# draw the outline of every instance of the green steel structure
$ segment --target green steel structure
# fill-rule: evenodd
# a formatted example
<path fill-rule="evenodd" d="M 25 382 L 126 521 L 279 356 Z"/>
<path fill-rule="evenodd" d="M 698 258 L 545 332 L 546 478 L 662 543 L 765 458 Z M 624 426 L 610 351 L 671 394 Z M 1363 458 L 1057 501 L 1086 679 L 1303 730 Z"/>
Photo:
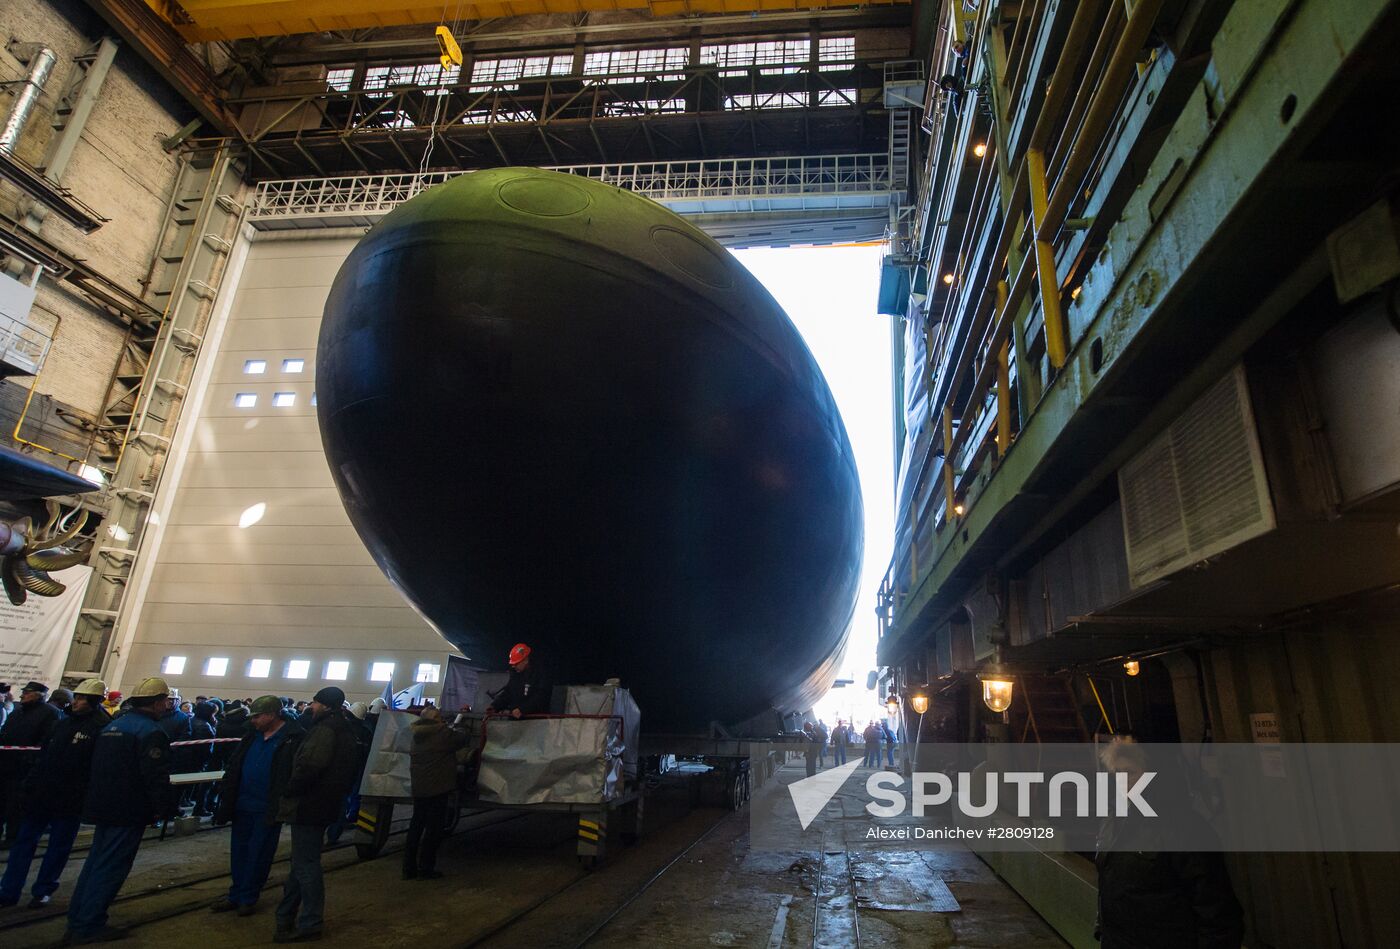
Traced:
<path fill-rule="evenodd" d="M 895 320 L 897 542 L 880 596 L 882 691 L 910 710 L 905 726 L 925 740 L 1080 741 L 1125 734 L 1147 741 L 1397 741 L 1400 725 L 1389 699 L 1400 664 L 1400 420 L 1396 152 L 1400 131 L 1390 99 L 1400 68 L 1400 5 L 1377 0 L 950 2 L 938 4 L 924 114 L 926 160 L 913 204 L 893 220 L 880 304 Z M 1236 855 L 1230 861 L 1255 946 L 1393 945 L 1400 909 L 1386 894 L 1400 875 L 1395 855 Z M 1078 855 L 996 855 L 994 865 L 1075 945 L 1093 945 L 1093 864 Z M 977 681 L 994 670 L 1012 684 L 1011 707 L 991 712 Z"/>

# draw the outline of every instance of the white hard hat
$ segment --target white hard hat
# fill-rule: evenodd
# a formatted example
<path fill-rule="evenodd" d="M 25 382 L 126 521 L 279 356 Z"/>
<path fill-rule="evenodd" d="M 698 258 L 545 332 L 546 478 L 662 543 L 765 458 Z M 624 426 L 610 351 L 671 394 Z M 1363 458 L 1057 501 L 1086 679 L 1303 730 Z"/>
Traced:
<path fill-rule="evenodd" d="M 147 677 L 131 693 L 131 698 L 138 698 L 161 697 L 170 695 L 171 691 L 165 680 L 160 677 Z"/>
<path fill-rule="evenodd" d="M 107 687 L 103 680 L 96 678 L 88 678 L 79 683 L 73 690 L 74 694 L 89 697 L 94 697 L 100 699 L 104 698 L 107 692 Z"/>

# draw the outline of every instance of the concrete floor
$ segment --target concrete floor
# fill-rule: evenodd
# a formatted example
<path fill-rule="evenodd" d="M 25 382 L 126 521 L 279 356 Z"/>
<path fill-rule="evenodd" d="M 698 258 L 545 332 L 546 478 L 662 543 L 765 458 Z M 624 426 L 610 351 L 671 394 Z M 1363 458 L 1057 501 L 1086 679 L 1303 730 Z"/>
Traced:
<path fill-rule="evenodd" d="M 878 947 L 1056 947 L 1064 945 L 1043 921 L 975 856 L 964 851 L 864 854 L 750 851 L 748 814 L 692 806 L 684 777 L 649 794 L 647 836 L 590 873 L 574 858 L 575 824 L 566 816 L 492 812 L 464 817 L 457 834 L 445 841 L 440 859 L 443 880 L 404 882 L 398 878 L 399 834 L 378 860 L 359 861 L 352 846 L 326 852 L 327 940 L 346 947 L 490 946 L 495 947 L 613 946 Z M 194 836 L 147 842 L 112 914 L 113 924 L 138 926 L 127 946 L 243 947 L 269 944 L 285 863 L 277 864 L 257 916 L 210 915 L 205 908 L 225 891 L 226 830 L 206 828 Z M 0 942 L 7 946 L 54 946 L 63 934 L 62 907 L 82 862 L 76 853 L 51 910 L 6 909 L 0 916 Z"/>

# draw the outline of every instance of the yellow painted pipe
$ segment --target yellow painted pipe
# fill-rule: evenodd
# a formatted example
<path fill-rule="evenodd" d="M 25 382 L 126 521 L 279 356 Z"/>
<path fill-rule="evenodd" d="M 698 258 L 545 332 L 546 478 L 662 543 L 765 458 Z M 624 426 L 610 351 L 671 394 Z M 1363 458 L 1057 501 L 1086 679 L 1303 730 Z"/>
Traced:
<path fill-rule="evenodd" d="M 1036 234 L 1035 247 L 1036 273 L 1039 285 L 1045 330 L 1047 354 L 1053 367 L 1058 370 L 1064 366 L 1068 355 L 1067 330 L 1060 302 L 1060 291 L 1053 246 L 1048 238 L 1042 237 L 1048 199 L 1046 175 L 1043 152 L 1037 149 L 1027 149 L 1026 160 L 1032 206 L 1033 230 Z"/>

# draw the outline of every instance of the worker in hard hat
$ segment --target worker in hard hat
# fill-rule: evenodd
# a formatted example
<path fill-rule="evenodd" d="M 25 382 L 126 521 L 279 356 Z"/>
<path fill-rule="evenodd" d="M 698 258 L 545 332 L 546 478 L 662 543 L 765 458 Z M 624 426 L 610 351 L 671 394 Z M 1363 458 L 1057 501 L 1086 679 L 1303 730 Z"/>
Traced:
<path fill-rule="evenodd" d="M 101 775 L 101 782 L 90 784 L 84 806 L 83 819 L 96 825 L 89 853 L 70 901 L 65 945 L 122 939 L 127 935 L 126 930 L 108 925 L 108 909 L 130 871 L 147 825 L 175 815 L 177 796 L 169 781 L 171 773 L 169 739 L 158 723 L 171 707 L 170 689 L 163 678 L 153 677 L 143 680 L 129 696 L 130 711 L 111 722 L 98 735 L 93 753 L 92 773 Z"/>
<path fill-rule="evenodd" d="M 59 887 L 59 878 L 67 862 L 80 825 L 80 818 L 91 773 L 95 737 L 112 720 L 102 705 L 106 686 L 100 679 L 88 678 L 75 687 L 67 716 L 58 722 L 21 787 L 22 820 L 0 886 L 0 907 L 18 904 L 40 837 L 48 833 L 47 847 L 31 892 L 30 909 L 46 906 Z"/>
<path fill-rule="evenodd" d="M 532 650 L 526 643 L 517 643 L 510 651 L 508 658 L 510 676 L 504 688 L 496 694 L 490 706 L 492 712 L 504 714 L 516 719 L 529 715 L 546 713 L 549 708 L 551 690 L 539 668 L 531 659 Z"/>

